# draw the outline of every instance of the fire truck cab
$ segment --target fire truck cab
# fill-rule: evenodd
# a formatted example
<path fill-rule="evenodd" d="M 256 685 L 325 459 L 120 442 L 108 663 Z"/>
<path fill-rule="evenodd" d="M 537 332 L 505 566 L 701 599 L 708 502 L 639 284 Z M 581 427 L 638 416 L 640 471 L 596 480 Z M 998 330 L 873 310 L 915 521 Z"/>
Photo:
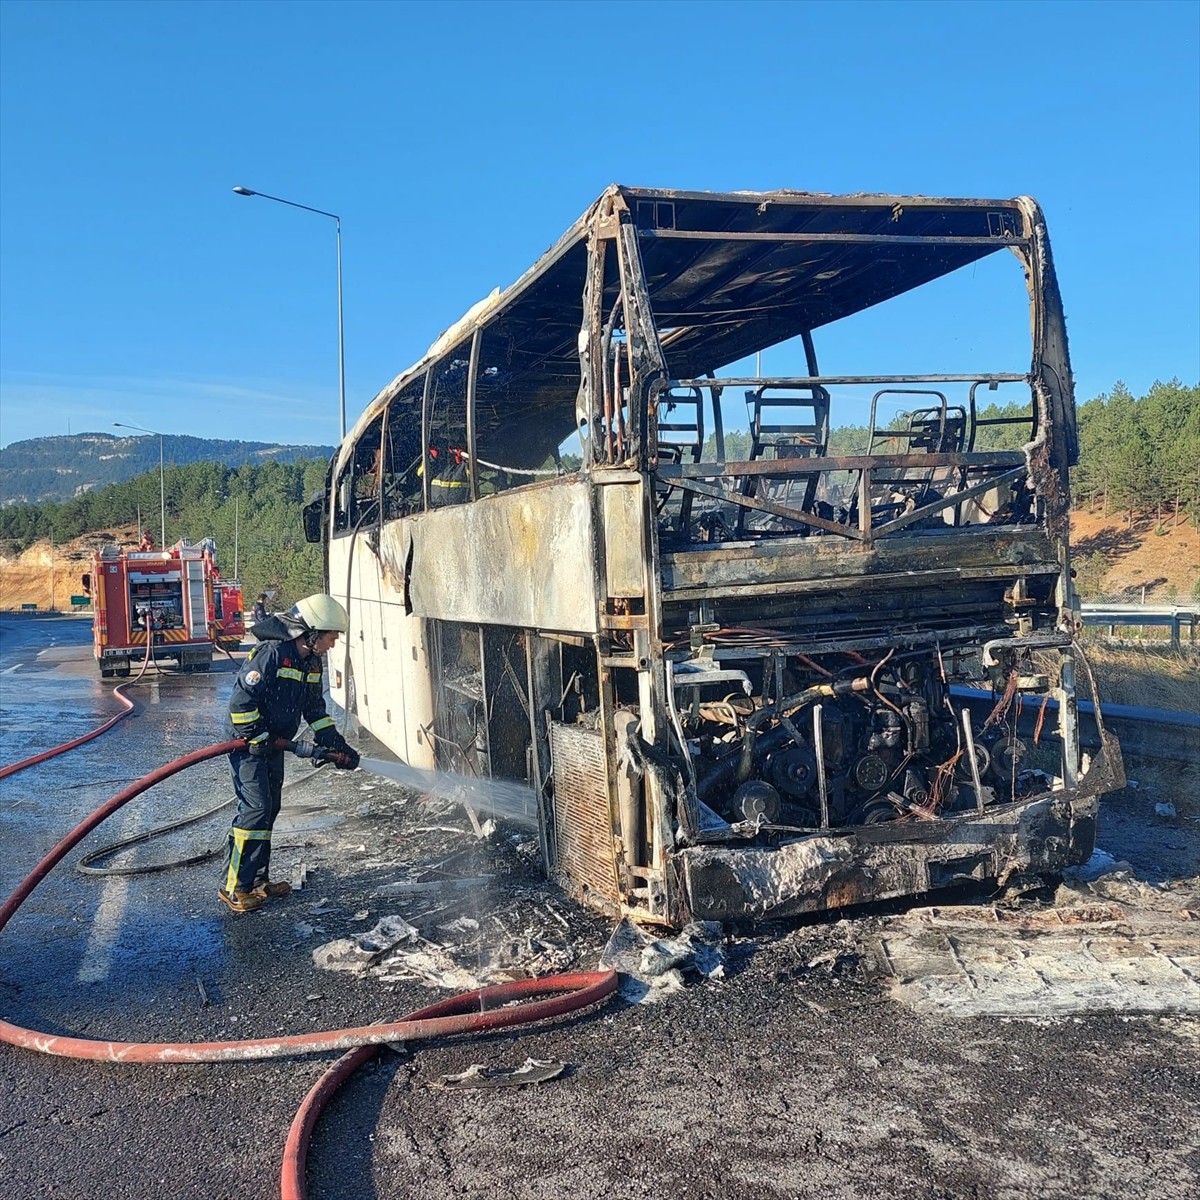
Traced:
<path fill-rule="evenodd" d="M 94 652 L 102 677 L 129 676 L 131 662 L 146 657 L 148 639 L 151 659 L 176 661 L 183 672 L 210 670 L 214 641 L 219 632 L 214 627 L 214 585 L 218 578 L 210 542 L 196 547 L 181 541 L 165 551 L 123 551 L 113 544 L 94 554 L 90 577 L 84 578 L 84 587 L 92 596 L 94 611 L 93 640 Z"/>

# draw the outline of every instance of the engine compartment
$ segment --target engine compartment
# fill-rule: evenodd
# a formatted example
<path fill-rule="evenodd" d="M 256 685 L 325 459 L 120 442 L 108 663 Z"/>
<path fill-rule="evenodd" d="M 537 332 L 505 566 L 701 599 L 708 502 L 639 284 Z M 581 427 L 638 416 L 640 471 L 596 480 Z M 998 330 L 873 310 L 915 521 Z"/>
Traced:
<path fill-rule="evenodd" d="M 867 655 L 854 651 L 821 654 L 779 653 L 766 657 L 693 658 L 675 664 L 671 674 L 677 741 L 688 748 L 688 760 L 680 765 L 692 783 L 696 800 L 744 838 L 748 833 L 767 839 L 800 831 L 861 826 L 900 820 L 930 821 L 1046 793 L 1056 781 L 1048 771 L 1031 765 L 1032 742 L 1017 735 L 1016 718 L 1026 696 L 1049 695 L 1050 678 L 1034 669 L 1029 651 L 1001 653 L 987 669 L 974 646 L 891 649 Z M 951 695 L 952 682 L 991 690 L 995 703 L 984 722 L 973 718 L 969 705 Z"/>

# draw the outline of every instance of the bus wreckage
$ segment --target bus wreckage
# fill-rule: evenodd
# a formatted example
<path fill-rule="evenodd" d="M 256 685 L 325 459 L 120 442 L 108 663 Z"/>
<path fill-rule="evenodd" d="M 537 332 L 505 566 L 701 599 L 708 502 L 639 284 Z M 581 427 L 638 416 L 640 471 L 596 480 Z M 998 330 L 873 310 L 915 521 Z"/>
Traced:
<path fill-rule="evenodd" d="M 1120 752 L 1096 707 L 1102 747 L 1092 760 L 1081 753 L 1075 696 L 1077 610 L 1068 551 L 1068 472 L 1078 452 L 1064 315 L 1043 217 L 1036 202 L 790 192 L 712 194 L 612 186 L 519 281 L 475 306 L 371 402 L 332 459 L 326 495 L 305 509 L 306 536 L 324 541 L 329 590 L 347 603 L 352 629 L 332 661 L 334 697 L 407 764 L 527 787 L 546 869 L 592 906 L 675 927 L 690 919 L 741 920 L 846 906 L 971 881 L 1056 872 L 1091 855 L 1099 796 L 1123 783 Z M 876 305 L 880 312 L 995 254 L 1016 281 L 1019 369 L 969 371 L 821 374 L 817 334 Z M 787 341 L 798 370 L 783 378 L 727 369 Z M 956 306 L 934 291 L 943 347 L 953 347 Z M 745 401 L 745 432 L 728 419 Z M 877 358 L 865 338 L 850 354 Z"/>

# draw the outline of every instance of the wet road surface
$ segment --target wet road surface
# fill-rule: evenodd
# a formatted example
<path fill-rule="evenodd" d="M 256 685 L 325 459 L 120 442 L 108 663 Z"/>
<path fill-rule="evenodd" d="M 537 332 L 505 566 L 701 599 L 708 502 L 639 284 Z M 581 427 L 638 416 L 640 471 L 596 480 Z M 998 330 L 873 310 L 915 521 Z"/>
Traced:
<path fill-rule="evenodd" d="M 233 798 L 227 761 L 222 757 L 175 776 L 113 815 L 40 884 L 0 937 L 0 1010 L 7 1019 L 46 1031 L 136 1041 L 223 1039 L 316 1028 L 339 1007 L 322 1002 L 317 1019 L 295 980 L 312 972 L 308 946 L 298 942 L 285 910 L 234 918 L 215 899 L 221 859 L 179 870 L 134 876 L 84 877 L 72 868 L 84 852 Z M 0 1196 L 237 1196 L 274 1190 L 282 1132 L 318 1065 L 295 1063 L 176 1069 L 113 1067 L 51 1059 L 4 1048 L 0 1050 Z M 7 896 L 58 839 L 114 793 L 152 768 L 225 738 L 220 724 L 236 667 L 220 657 L 208 675 L 161 674 L 128 691 L 140 710 L 91 743 L 0 782 L 0 893 Z M 119 709 L 92 662 L 88 620 L 0 618 L 0 762 L 11 762 L 87 732 Z M 106 865 L 157 863 L 222 845 L 233 805 L 205 823 L 116 855 Z M 342 820 L 301 783 L 285 792 L 285 803 L 301 815 L 280 820 L 281 866 L 287 867 L 287 841 L 303 843 L 305 822 L 327 825 Z M 338 1016 L 353 1024 L 353 993 L 322 980 L 325 995 L 348 991 Z"/>
<path fill-rule="evenodd" d="M 407 1057 L 386 1053 L 351 1082 L 321 1120 L 310 1155 L 311 1200 L 420 1196 L 595 1198 L 618 1196 L 771 1197 L 1155 1197 L 1188 1200 L 1200 1191 L 1200 1030 L 1194 1020 L 1093 1015 L 1062 1021 L 936 1020 L 903 1010 L 865 969 L 862 941 L 880 918 L 868 912 L 841 922 L 792 922 L 731 943 L 727 980 L 695 985 L 666 1004 L 638 1008 L 621 1001 L 541 1030 L 417 1047 Z M 252 915 L 233 916 L 215 901 L 218 861 L 156 874 L 97 879 L 78 875 L 73 865 L 85 850 L 215 804 L 232 793 L 223 759 L 173 778 L 102 825 L 41 884 L 0 937 L 0 1016 L 41 1030 L 138 1041 L 217 1040 L 328 1029 L 396 1017 L 439 996 L 411 982 L 388 983 L 314 969 L 311 948 L 396 908 L 380 890 L 429 838 L 451 839 L 466 876 L 493 874 L 495 891 L 471 897 L 470 916 L 480 922 L 507 897 L 504 921 L 556 898 L 584 969 L 592 967 L 609 927 L 470 838 L 421 831 L 466 823 L 413 811 L 411 795 L 360 773 L 321 773 L 292 762 L 276 847 L 277 876 L 308 865 L 308 889 Z M 235 1200 L 276 1195 L 283 1139 L 296 1106 L 333 1057 L 175 1067 L 76 1062 L 0 1047 L 0 1197 L 188 1197 Z M 65 831 L 132 779 L 184 753 L 218 741 L 234 665 L 220 659 L 210 675 L 162 676 L 131 692 L 141 711 L 77 751 L 0 782 L 0 893 L 6 895 Z M 9 762 L 86 731 L 116 709 L 90 658 L 87 621 L 0 618 L 0 761 Z M 505 1092 L 444 1092 L 430 1085 L 473 1064 L 518 1066 L 528 1055 L 571 1063 L 563 1080 Z M 174 836 L 126 851 L 113 861 L 157 862 L 221 843 L 231 809 Z"/>

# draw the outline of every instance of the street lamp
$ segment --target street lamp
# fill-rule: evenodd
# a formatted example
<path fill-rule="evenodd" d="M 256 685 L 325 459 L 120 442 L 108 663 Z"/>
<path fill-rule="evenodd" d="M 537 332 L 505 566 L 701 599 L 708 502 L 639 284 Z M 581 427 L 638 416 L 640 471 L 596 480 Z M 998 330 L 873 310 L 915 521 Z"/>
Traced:
<path fill-rule="evenodd" d="M 165 531 L 165 490 L 163 456 L 163 434 L 137 425 L 114 422 L 115 427 L 131 429 L 157 436 L 160 442 L 160 498 L 161 538 L 160 549 L 165 550 L 167 545 Z M 142 530 L 139 529 L 139 537 Z"/>
<path fill-rule="evenodd" d="M 236 186 L 232 190 L 236 195 L 251 197 L 256 196 L 331 218 L 335 221 L 336 231 L 337 259 L 338 329 L 339 353 L 340 425 L 340 438 L 344 440 L 346 431 L 346 401 L 344 359 L 344 338 L 342 278 L 341 231 L 340 217 L 336 214 L 317 209 L 285 199 L 252 190 L 242 186 Z"/>

